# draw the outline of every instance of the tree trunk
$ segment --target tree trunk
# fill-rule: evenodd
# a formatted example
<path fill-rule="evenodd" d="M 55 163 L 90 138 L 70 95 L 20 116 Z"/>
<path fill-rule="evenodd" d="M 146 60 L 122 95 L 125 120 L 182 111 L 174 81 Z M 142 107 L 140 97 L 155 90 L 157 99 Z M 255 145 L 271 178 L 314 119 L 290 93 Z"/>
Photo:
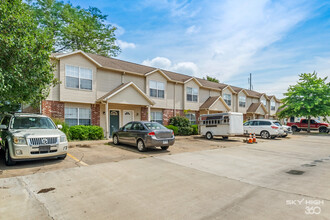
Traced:
<path fill-rule="evenodd" d="M 311 117 L 309 115 L 308 118 L 308 125 L 307 132 L 310 133 L 310 121 Z"/>

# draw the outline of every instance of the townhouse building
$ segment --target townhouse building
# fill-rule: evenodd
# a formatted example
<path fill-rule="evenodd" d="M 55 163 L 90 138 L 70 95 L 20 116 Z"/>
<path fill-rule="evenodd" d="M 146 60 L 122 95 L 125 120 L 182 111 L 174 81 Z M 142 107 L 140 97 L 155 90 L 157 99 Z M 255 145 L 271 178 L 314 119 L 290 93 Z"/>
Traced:
<path fill-rule="evenodd" d="M 59 79 L 62 83 L 52 88 L 48 97 L 41 105 L 41 112 L 49 117 L 63 119 L 70 125 L 97 125 L 103 127 L 106 137 L 111 136 L 112 132 L 131 120 L 151 120 L 167 125 L 171 117 L 178 115 L 187 117 L 193 123 L 197 123 L 198 118 L 201 114 L 225 112 L 242 112 L 245 120 L 257 118 L 275 118 L 280 102 L 275 96 L 269 96 L 265 94 L 225 84 L 212 82 L 202 79 L 169 71 L 106 57 L 81 51 L 76 51 L 69 53 L 60 53 L 52 54 L 51 58 L 56 66 L 55 77 Z"/>

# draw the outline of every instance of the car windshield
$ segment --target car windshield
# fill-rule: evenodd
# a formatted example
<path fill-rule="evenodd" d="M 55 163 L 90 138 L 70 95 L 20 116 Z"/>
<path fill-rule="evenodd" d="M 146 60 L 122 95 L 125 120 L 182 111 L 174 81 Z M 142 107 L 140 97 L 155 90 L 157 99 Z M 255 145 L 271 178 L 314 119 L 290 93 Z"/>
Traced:
<path fill-rule="evenodd" d="M 56 129 L 55 125 L 54 124 L 49 118 L 45 117 L 14 117 L 11 124 L 11 129 Z"/>
<path fill-rule="evenodd" d="M 276 122 L 273 123 L 278 126 L 282 126 L 280 122 L 276 121 Z"/>
<path fill-rule="evenodd" d="M 321 123 L 319 120 L 315 119 L 313 120 L 317 123 Z"/>
<path fill-rule="evenodd" d="M 149 123 L 144 123 L 146 127 L 150 130 L 166 130 L 167 128 L 160 124 L 156 122 L 147 122 Z"/>

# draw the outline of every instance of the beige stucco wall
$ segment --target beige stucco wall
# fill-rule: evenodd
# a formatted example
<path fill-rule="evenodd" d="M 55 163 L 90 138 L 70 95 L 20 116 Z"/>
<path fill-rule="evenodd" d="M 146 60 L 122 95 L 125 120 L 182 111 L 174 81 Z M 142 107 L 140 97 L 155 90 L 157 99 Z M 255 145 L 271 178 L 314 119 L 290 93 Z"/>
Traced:
<path fill-rule="evenodd" d="M 182 110 L 183 110 L 184 106 L 185 93 L 184 90 L 184 84 L 175 84 L 175 109 Z"/>
<path fill-rule="evenodd" d="M 83 56 L 79 54 L 75 54 L 77 55 L 68 56 L 63 58 L 61 58 L 59 67 L 60 71 L 59 79 L 62 83 L 60 85 L 60 101 L 66 102 L 95 103 L 97 96 L 96 97 L 97 92 L 96 91 L 96 67 L 94 63 L 93 63 Z M 92 90 L 83 90 L 71 88 L 66 88 L 65 83 L 66 85 L 65 72 L 66 65 L 78 66 L 81 67 L 88 68 L 92 69 L 93 79 L 92 86 Z"/>
<path fill-rule="evenodd" d="M 210 110 L 217 111 L 228 112 L 227 108 L 225 107 L 223 103 L 219 100 L 218 100 L 213 104 L 215 105 L 211 106 Z"/>
<path fill-rule="evenodd" d="M 117 72 L 104 69 L 98 69 L 97 72 L 97 98 L 99 98 L 116 88 L 122 84 L 122 73 Z"/>
<path fill-rule="evenodd" d="M 261 106 L 257 109 L 256 113 L 258 114 L 265 115 L 266 114 L 263 108 Z"/>
<path fill-rule="evenodd" d="M 60 86 L 59 84 L 54 87 L 51 87 L 49 93 L 49 94 L 46 100 L 59 101 L 60 90 Z M 53 73 L 54 73 L 54 78 L 60 79 L 59 78 L 59 69 L 60 71 L 59 65 L 60 65 L 59 61 L 55 60 L 51 60 L 51 63 L 54 64 L 55 64 L 55 69 Z"/>
<path fill-rule="evenodd" d="M 210 96 L 220 96 L 221 95 L 221 91 L 211 90 L 210 88 L 209 92 L 210 90 Z"/>
<path fill-rule="evenodd" d="M 131 82 L 132 82 L 140 88 L 138 89 L 140 89 L 144 92 L 146 92 L 146 88 L 145 81 L 146 81 L 144 76 L 135 75 L 131 74 L 125 74 L 123 79 L 124 79 L 124 83 Z"/>
<path fill-rule="evenodd" d="M 168 82 L 167 85 L 167 90 L 166 88 L 167 93 L 167 97 L 166 104 L 167 108 L 174 109 L 174 105 L 175 93 L 174 88 L 175 90 L 175 84 L 171 82 Z"/>
<path fill-rule="evenodd" d="M 245 94 L 245 93 L 241 91 L 241 92 L 238 93 L 237 97 L 236 106 L 237 104 L 237 112 L 244 113 L 242 114 L 246 114 L 246 111 L 251 104 L 250 102 L 248 105 L 248 99 L 249 99 Z M 243 107 L 239 107 L 239 100 L 238 96 L 239 97 L 241 96 L 246 98 L 246 103 L 245 108 Z M 250 100 L 251 102 L 251 99 Z"/>
<path fill-rule="evenodd" d="M 143 95 L 136 90 L 133 86 L 130 86 L 125 89 L 112 97 L 109 99 L 109 103 L 116 103 L 134 105 L 142 105 L 146 106 L 150 104 Z"/>
<path fill-rule="evenodd" d="M 199 110 L 200 102 L 199 103 L 200 95 L 200 90 L 199 86 L 194 80 L 190 80 L 189 82 L 185 84 L 184 89 L 184 109 L 186 110 L 190 110 L 188 109 L 192 110 L 197 111 Z M 199 89 L 198 99 L 197 102 L 191 102 L 186 100 L 186 95 L 187 87 L 195 88 Z"/>
<path fill-rule="evenodd" d="M 210 90 L 208 89 L 200 88 L 199 91 L 199 102 L 201 106 L 210 96 Z"/>
<path fill-rule="evenodd" d="M 162 74 L 158 72 L 154 72 L 146 77 L 146 87 L 147 95 L 150 96 L 149 83 L 150 80 L 158 81 L 159 82 L 163 82 L 164 84 L 165 89 L 165 93 L 164 98 L 160 98 L 150 97 L 155 103 L 156 104 L 152 106 L 158 108 L 167 108 L 167 97 L 168 93 L 167 80 Z"/>

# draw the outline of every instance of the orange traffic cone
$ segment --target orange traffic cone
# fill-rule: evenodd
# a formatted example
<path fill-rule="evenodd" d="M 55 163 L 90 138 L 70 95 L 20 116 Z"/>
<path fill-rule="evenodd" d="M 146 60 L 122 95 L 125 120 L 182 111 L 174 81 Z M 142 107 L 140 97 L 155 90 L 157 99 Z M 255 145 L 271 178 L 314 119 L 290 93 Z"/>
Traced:
<path fill-rule="evenodd" d="M 257 143 L 256 136 L 254 132 L 253 137 L 253 143 Z"/>
<path fill-rule="evenodd" d="M 253 143 L 252 134 L 250 132 L 248 143 L 251 144 Z"/>

